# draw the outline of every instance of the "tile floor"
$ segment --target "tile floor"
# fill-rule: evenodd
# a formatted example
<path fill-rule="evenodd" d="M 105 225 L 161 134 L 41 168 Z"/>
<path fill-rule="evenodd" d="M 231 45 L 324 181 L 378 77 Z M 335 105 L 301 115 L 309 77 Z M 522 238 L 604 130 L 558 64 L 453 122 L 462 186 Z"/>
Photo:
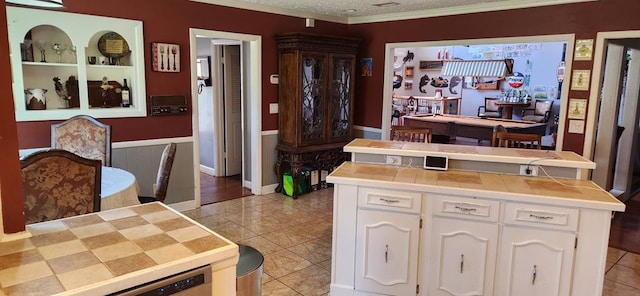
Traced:
<path fill-rule="evenodd" d="M 329 188 L 301 196 L 297 200 L 278 194 L 270 194 L 259 196 L 251 196 L 205 205 L 199 209 L 183 212 L 188 216 L 233 241 L 253 246 L 262 252 L 265 257 L 263 285 L 263 295 L 275 296 L 304 295 L 327 295 L 329 291 L 331 260 L 332 206 L 333 190 Z M 640 255 L 614 248 L 609 248 L 603 294 L 605 296 L 640 296 Z"/>

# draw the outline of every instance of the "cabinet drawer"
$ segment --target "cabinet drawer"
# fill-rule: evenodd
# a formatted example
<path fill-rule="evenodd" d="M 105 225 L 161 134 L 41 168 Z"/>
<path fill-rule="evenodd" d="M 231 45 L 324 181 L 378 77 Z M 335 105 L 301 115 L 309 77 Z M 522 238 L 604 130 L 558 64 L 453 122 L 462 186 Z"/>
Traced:
<path fill-rule="evenodd" d="M 541 227 L 574 231 L 577 229 L 577 225 L 579 213 L 579 209 L 574 209 L 531 204 L 511 203 L 507 203 L 505 209 L 505 215 L 504 222 L 508 224 L 535 226 Z"/>
<path fill-rule="evenodd" d="M 433 198 L 434 205 L 433 210 L 433 214 L 438 216 L 461 217 L 469 218 L 479 220 L 490 221 L 497 222 L 499 215 L 499 201 L 460 197 L 436 195 Z"/>
<path fill-rule="evenodd" d="M 394 190 L 387 190 L 371 188 L 360 188 L 359 193 L 358 206 L 362 208 L 367 208 L 414 213 L 419 213 L 421 208 L 421 194 L 417 192 L 413 192 Z"/>

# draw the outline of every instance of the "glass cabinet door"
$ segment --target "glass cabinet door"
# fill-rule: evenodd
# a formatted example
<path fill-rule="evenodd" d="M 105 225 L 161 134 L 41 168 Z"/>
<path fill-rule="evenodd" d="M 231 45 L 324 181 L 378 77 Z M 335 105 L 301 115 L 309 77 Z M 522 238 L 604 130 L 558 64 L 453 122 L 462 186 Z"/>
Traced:
<path fill-rule="evenodd" d="M 301 110 L 302 121 L 301 136 L 302 142 L 310 142 L 319 140 L 323 140 L 324 112 L 325 108 L 324 104 L 325 98 L 325 93 L 324 88 L 326 77 L 326 68 L 325 63 L 326 57 L 321 55 L 306 55 L 302 57 L 302 106 Z"/>
<path fill-rule="evenodd" d="M 354 59 L 350 57 L 333 57 L 331 96 L 331 134 L 331 138 L 345 137 L 350 135 L 350 116 L 351 98 L 352 72 Z"/>

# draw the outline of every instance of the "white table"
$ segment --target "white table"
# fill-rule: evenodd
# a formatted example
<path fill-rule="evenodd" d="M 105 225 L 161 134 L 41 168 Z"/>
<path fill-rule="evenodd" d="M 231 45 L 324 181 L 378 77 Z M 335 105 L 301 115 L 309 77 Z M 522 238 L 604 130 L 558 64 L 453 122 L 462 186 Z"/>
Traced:
<path fill-rule="evenodd" d="M 129 172 L 122 169 L 102 166 L 101 193 L 101 211 L 135 205 L 139 205 L 140 203 L 138 199 L 139 189 L 135 176 Z"/>

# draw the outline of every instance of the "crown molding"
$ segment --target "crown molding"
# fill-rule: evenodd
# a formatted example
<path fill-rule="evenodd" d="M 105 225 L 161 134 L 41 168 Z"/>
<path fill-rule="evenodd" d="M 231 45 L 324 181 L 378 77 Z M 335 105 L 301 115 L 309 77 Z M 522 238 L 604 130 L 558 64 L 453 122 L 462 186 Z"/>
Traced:
<path fill-rule="evenodd" d="M 313 19 L 345 24 L 356 24 L 382 22 L 403 20 L 425 18 L 493 11 L 516 9 L 586 2 L 593 2 L 598 0 L 530 0 L 526 1 L 518 0 L 513 0 L 478 4 L 444 8 L 421 10 L 408 12 L 384 14 L 370 16 L 356 17 L 343 17 L 315 14 L 300 11 L 277 7 L 259 4 L 254 4 L 242 1 L 226 0 L 188 0 L 194 2 L 198 2 L 243 9 L 290 16 L 304 18 L 313 18 Z"/>

